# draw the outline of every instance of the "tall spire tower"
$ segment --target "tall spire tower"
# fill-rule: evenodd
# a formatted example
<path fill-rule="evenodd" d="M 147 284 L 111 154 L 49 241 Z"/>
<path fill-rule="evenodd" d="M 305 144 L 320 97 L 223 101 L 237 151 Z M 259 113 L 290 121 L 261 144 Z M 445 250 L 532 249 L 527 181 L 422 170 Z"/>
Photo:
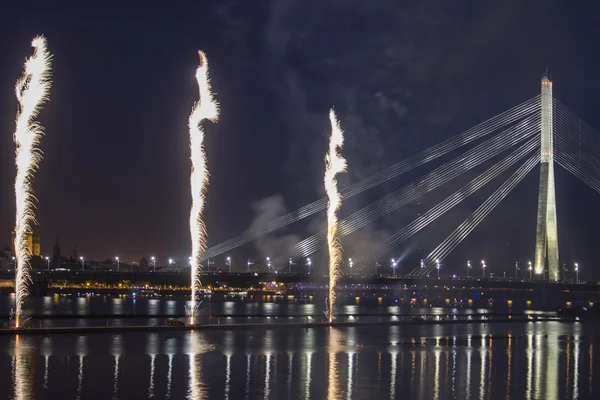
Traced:
<path fill-rule="evenodd" d="M 557 280 L 559 276 L 558 242 L 554 175 L 553 117 L 553 106 L 552 83 L 547 72 L 541 79 L 541 153 L 540 176 L 536 235 L 535 262 L 535 274 L 543 274 L 547 262 L 549 274 L 548 280 Z"/>

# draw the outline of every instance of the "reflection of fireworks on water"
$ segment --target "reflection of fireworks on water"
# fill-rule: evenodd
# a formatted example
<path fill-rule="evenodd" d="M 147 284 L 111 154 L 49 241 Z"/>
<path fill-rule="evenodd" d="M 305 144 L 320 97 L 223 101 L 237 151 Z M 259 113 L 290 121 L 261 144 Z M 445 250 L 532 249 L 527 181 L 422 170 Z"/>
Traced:
<path fill-rule="evenodd" d="M 328 200 L 327 216 L 328 228 L 327 236 L 329 255 L 329 291 L 327 307 L 327 311 L 329 322 L 332 322 L 336 295 L 335 289 L 341 273 L 340 265 L 342 249 L 337 233 L 338 223 L 336 212 L 341 207 L 341 197 L 337 188 L 336 174 L 346 171 L 346 160 L 339 154 L 338 149 L 341 149 L 344 140 L 343 133 L 335 113 L 332 108 L 329 115 L 332 128 L 328 152 L 325 158 L 326 168 L 324 181 Z"/>
<path fill-rule="evenodd" d="M 196 301 L 196 293 L 201 290 L 200 276 L 202 268 L 200 261 L 201 256 L 206 247 L 206 229 L 202 217 L 205 201 L 205 194 L 208 181 L 208 175 L 204 145 L 204 133 L 200 124 L 205 120 L 217 121 L 219 112 L 217 102 L 213 99 L 208 71 L 208 64 L 205 54 L 199 50 L 200 63 L 196 73 L 196 77 L 199 89 L 199 101 L 195 103 L 189 118 L 189 127 L 192 169 L 190 178 L 192 199 L 192 206 L 190 216 L 190 228 L 192 243 L 191 278 L 191 313 L 190 320 L 193 324 L 194 316 L 197 310 Z"/>
<path fill-rule="evenodd" d="M 32 230 L 32 226 L 35 221 L 35 199 L 31 185 L 36 170 L 41 159 L 41 152 L 37 146 L 43 133 L 43 128 L 35 119 L 38 115 L 42 104 L 48 99 L 50 85 L 50 63 L 51 57 L 46 47 L 46 41 L 44 37 L 35 37 L 32 43 L 34 54 L 25 62 L 23 75 L 17 81 L 15 90 L 19 105 L 19 109 L 16 119 L 16 129 L 14 135 L 14 141 L 16 145 L 16 166 L 17 172 L 15 182 L 16 210 L 16 233 L 14 246 L 15 250 L 16 262 L 15 292 L 16 296 L 15 327 L 19 327 L 22 317 L 22 310 L 24 298 L 28 295 L 28 285 L 31 279 L 29 270 L 31 253 L 27 240 L 27 236 Z"/>
<path fill-rule="evenodd" d="M 19 335 L 15 335 L 15 348 L 14 346 L 15 353 L 13 367 L 13 379 L 14 399 L 17 400 L 32 398 L 32 384 L 31 373 L 33 366 L 31 362 L 31 356 L 26 351 L 27 346 L 20 345 L 20 340 Z"/>

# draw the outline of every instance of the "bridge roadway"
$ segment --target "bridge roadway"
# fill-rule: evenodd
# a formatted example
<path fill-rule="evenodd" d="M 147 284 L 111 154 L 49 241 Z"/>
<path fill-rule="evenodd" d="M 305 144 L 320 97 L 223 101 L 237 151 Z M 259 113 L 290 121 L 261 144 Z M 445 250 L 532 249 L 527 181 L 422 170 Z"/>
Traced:
<path fill-rule="evenodd" d="M 549 283 L 541 280 L 461 278 L 417 278 L 404 276 L 374 275 L 342 276 L 339 284 L 341 295 L 346 296 L 369 297 L 378 296 L 391 297 L 444 299 L 448 298 L 509 299 L 520 302 L 532 301 L 536 304 L 547 302 L 557 305 L 563 304 L 567 301 L 581 303 L 600 302 L 600 285 L 596 282 L 577 283 L 569 282 Z M 164 295 L 172 288 L 171 293 L 185 295 L 189 289 L 190 276 L 184 273 L 89 271 L 55 271 L 37 270 L 32 274 L 34 283 L 32 294 L 43 294 L 56 290 L 47 290 L 48 286 L 63 285 L 63 289 L 71 287 L 80 287 L 76 291 L 90 283 L 90 290 L 107 294 L 126 293 L 136 286 L 161 287 Z M 313 295 L 321 297 L 324 293 L 328 283 L 328 277 L 323 274 L 298 274 L 214 273 L 203 273 L 202 281 L 204 286 L 222 293 L 253 288 L 253 294 L 272 294 L 282 290 L 288 295 L 293 295 L 297 298 Z M 5 291 L 13 289 L 7 286 L 14 277 L 12 271 L 0 271 L 0 281 Z M 96 283 L 114 287 L 96 291 Z M 124 284 L 120 290 L 113 285 Z M 272 281 L 278 284 L 272 286 Z"/>
<path fill-rule="evenodd" d="M 358 288 L 363 285 L 364 289 L 381 289 L 385 287 L 411 287 L 420 288 L 436 286 L 463 287 L 475 287 L 493 289 L 533 290 L 544 290 L 555 289 L 579 292 L 583 291 L 600 293 L 600 284 L 596 282 L 582 282 L 578 284 L 572 281 L 563 281 L 555 283 L 549 283 L 543 280 L 486 278 L 463 277 L 419 278 L 399 275 L 395 276 L 387 275 L 345 275 L 340 278 L 339 283 L 342 287 L 351 285 Z M 127 282 L 133 285 L 170 286 L 190 286 L 190 274 L 175 272 L 163 273 L 159 272 L 99 271 L 58 271 L 36 270 L 32 272 L 33 282 L 54 282 L 67 281 L 73 283 L 100 282 L 107 284 Z M 215 286 L 225 284 L 238 288 L 255 287 L 262 283 L 275 281 L 290 286 L 312 287 L 317 288 L 328 284 L 328 276 L 324 274 L 244 273 L 211 272 L 202 274 L 202 281 L 203 285 Z M 14 271 L 2 270 L 0 274 L 0 282 L 6 283 L 14 279 Z"/>

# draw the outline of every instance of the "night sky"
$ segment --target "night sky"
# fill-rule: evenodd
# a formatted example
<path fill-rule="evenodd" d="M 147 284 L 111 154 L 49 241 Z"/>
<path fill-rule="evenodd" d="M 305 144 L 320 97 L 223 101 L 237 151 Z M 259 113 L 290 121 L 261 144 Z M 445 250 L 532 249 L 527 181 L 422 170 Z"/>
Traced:
<path fill-rule="evenodd" d="M 343 151 L 350 169 L 340 180 L 341 186 L 359 180 L 538 94 L 542 72 L 548 67 L 553 77 L 555 97 L 595 128 L 600 129 L 599 78 L 600 5 L 592 1 L 525 2 L 518 0 L 446 2 L 416 2 L 400 6 L 397 1 L 266 1 L 226 0 L 191 2 L 185 5 L 145 2 L 138 6 L 107 1 L 64 8 L 44 2 L 5 2 L 0 11 L 0 195 L 1 245 L 7 244 L 14 219 L 14 121 L 17 105 L 13 88 L 36 33 L 45 35 L 54 58 L 51 98 L 39 117 L 47 132 L 40 145 L 45 155 L 34 183 L 44 255 L 50 253 L 58 232 L 63 255 L 72 253 L 74 245 L 85 258 L 135 260 L 155 254 L 161 265 L 168 256 L 186 258 L 190 251 L 189 226 L 189 143 L 187 119 L 198 93 L 194 77 L 198 48 L 207 52 L 214 91 L 223 111 L 217 124 L 206 123 L 206 147 L 211 178 L 205 216 L 211 246 L 324 195 L 322 177 L 329 130 L 327 112 L 334 105 L 347 136 Z M 539 172 L 537 167 L 446 261 L 457 272 L 465 260 L 486 258 L 491 268 L 531 258 L 533 252 Z M 561 264 L 578 260 L 589 275 L 600 234 L 597 228 L 599 195 L 557 165 L 556 176 Z M 239 270 L 247 257 L 285 258 L 285 247 L 323 227 L 324 212 L 313 218 L 231 253 Z M 390 254 L 398 258 L 419 247 L 431 250 L 500 184 L 500 179 Z M 416 216 L 416 205 L 409 205 L 343 241 L 347 258 L 392 234 Z M 344 203 L 342 217 L 416 178 L 449 158 L 444 158 Z M 424 198 L 422 208 L 435 204 L 462 182 Z"/>

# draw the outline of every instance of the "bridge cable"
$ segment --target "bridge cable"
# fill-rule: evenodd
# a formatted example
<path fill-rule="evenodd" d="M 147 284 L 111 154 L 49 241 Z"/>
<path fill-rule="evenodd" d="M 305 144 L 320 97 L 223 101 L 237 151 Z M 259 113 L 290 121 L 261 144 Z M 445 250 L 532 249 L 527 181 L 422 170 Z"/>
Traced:
<path fill-rule="evenodd" d="M 425 261 L 426 267 L 414 274 L 418 276 L 425 276 L 435 269 L 435 260 L 442 260 L 464 240 L 477 226 L 517 185 L 540 161 L 540 153 L 536 152 L 516 171 L 483 203 L 454 231 L 428 255 Z"/>
<path fill-rule="evenodd" d="M 538 132 L 540 128 L 539 112 L 484 142 L 460 156 L 433 170 L 416 181 L 401 188 L 340 221 L 339 228 L 339 235 L 343 237 L 369 224 L 417 198 L 459 176 L 465 172 L 496 156 Z M 293 259 L 297 259 L 306 257 L 323 247 L 325 243 L 325 232 L 321 231 L 303 240 L 291 248 L 290 255 Z"/>
<path fill-rule="evenodd" d="M 352 271 L 346 268 L 346 272 L 360 272 L 376 261 L 383 255 L 387 253 L 399 244 L 418 232 L 464 200 L 522 159 L 534 150 L 539 150 L 539 143 L 540 137 L 539 133 L 500 161 L 475 178 L 432 208 L 391 236 L 367 253 L 357 258 Z"/>
<path fill-rule="evenodd" d="M 540 107 L 540 96 L 538 95 L 477 125 L 400 162 L 393 165 L 369 177 L 340 189 L 344 198 L 352 197 L 428 162 L 433 160 L 476 140 L 496 131 L 505 126 L 520 120 L 536 112 Z M 263 236 L 325 209 L 327 204 L 327 198 L 320 199 L 267 223 L 263 228 L 255 231 L 250 231 L 209 248 L 204 253 L 201 259 L 204 261 Z"/>

